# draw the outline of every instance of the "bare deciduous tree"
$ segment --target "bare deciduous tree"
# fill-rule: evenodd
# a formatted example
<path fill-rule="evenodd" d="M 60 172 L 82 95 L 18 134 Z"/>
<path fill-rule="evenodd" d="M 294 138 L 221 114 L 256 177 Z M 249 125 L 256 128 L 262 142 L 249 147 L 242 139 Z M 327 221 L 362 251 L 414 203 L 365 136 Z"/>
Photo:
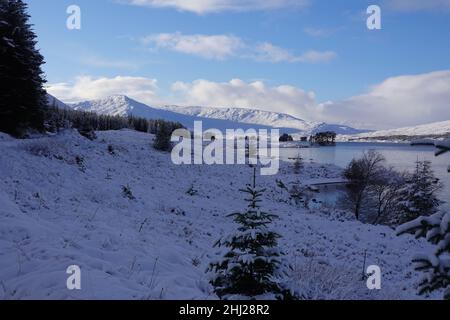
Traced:
<path fill-rule="evenodd" d="M 369 193 L 369 189 L 384 168 L 385 159 L 383 155 L 373 150 L 369 150 L 371 151 L 365 152 L 361 158 L 352 160 L 344 173 L 344 177 L 350 182 L 347 186 L 347 195 L 346 199 L 351 206 L 357 220 L 360 220 L 360 217 L 363 204 Z"/>
<path fill-rule="evenodd" d="M 384 224 L 391 224 L 392 217 L 399 209 L 398 199 L 401 194 L 401 187 L 405 180 L 404 175 L 400 174 L 391 168 L 384 168 L 379 171 L 378 176 L 374 179 L 369 187 L 369 192 L 370 198 L 374 205 L 375 209 L 375 215 L 373 218 L 373 224 L 383 223 Z"/>

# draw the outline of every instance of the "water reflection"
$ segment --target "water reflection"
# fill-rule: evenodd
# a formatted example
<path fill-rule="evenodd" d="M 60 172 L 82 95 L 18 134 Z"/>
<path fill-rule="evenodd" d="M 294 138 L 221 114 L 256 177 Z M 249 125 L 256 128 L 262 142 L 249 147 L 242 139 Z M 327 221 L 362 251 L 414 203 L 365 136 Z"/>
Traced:
<path fill-rule="evenodd" d="M 360 157 L 365 151 L 372 150 L 376 150 L 384 155 L 388 165 L 393 167 L 399 171 L 410 171 L 414 170 L 416 161 L 431 161 L 433 170 L 435 174 L 443 183 L 444 187 L 440 194 L 440 198 L 448 203 L 442 206 L 450 210 L 450 175 L 447 170 L 450 160 L 449 154 L 436 157 L 435 154 L 436 149 L 432 146 L 410 146 L 409 144 L 387 143 L 356 143 L 348 142 L 346 143 L 339 143 L 334 147 L 289 148 L 282 148 L 280 151 L 280 159 L 286 161 L 293 161 L 289 159 L 297 157 L 299 153 L 305 162 L 314 162 L 324 164 L 334 164 L 341 167 L 346 167 L 351 160 L 356 157 Z"/>

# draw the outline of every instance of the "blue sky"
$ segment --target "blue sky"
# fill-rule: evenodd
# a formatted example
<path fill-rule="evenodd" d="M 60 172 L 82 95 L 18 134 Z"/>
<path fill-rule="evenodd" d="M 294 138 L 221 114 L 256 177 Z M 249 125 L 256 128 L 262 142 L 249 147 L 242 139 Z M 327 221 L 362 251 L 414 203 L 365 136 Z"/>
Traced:
<path fill-rule="evenodd" d="M 449 97 L 450 41 L 450 1 L 388 0 L 373 1 L 273 0 L 258 1 L 212 0 L 140 0 L 141 5 L 131 5 L 132 0 L 28 0 L 32 22 L 38 35 L 39 46 L 47 62 L 45 69 L 51 92 L 66 101 L 84 100 L 110 94 L 127 94 L 150 104 L 170 103 L 246 107 L 253 107 L 292 114 L 310 120 L 352 123 L 373 127 L 391 127 L 450 119 L 450 112 L 441 105 Z M 400 105 L 404 113 L 414 113 L 403 120 L 399 111 L 390 122 L 373 116 L 407 102 L 407 89 L 412 90 L 413 102 L 431 100 L 432 106 L 414 105 L 410 110 Z M 371 4 L 378 4 L 382 10 L 382 30 L 368 30 L 366 26 L 366 9 Z M 66 9 L 71 3 L 81 7 L 82 30 L 67 30 L 66 25 Z M 373 110 L 381 97 L 385 109 Z M 439 88 L 438 92 L 428 85 L 430 81 L 436 82 Z M 423 84 L 427 86 L 425 93 L 415 97 Z M 400 98 L 397 93 L 399 84 L 403 93 Z"/>

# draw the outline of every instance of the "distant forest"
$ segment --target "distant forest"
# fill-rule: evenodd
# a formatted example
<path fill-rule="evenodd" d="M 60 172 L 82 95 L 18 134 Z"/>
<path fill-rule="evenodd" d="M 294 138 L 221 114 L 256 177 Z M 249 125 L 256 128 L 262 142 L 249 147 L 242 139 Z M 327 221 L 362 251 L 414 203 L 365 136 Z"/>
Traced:
<path fill-rule="evenodd" d="M 160 128 L 164 126 L 168 131 L 172 132 L 177 129 L 183 128 L 183 124 L 157 119 L 151 119 L 153 120 L 131 116 L 127 117 L 119 116 L 101 115 L 91 112 L 81 111 L 64 108 L 58 108 L 55 102 L 46 109 L 45 116 L 45 129 L 49 132 L 56 133 L 63 129 L 72 128 L 78 129 L 83 135 L 93 131 L 106 131 L 113 130 L 130 129 L 146 133 L 157 134 Z"/>

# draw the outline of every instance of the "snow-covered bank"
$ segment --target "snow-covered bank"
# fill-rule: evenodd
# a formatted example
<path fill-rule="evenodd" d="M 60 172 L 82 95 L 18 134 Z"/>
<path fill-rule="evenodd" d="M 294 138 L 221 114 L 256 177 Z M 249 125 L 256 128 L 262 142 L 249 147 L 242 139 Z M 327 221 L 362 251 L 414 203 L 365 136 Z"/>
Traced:
<path fill-rule="evenodd" d="M 227 215 L 246 206 L 238 189 L 250 182 L 251 170 L 246 166 L 176 166 L 171 163 L 169 154 L 157 152 L 151 148 L 152 138 L 149 134 L 126 131 L 98 132 L 98 140 L 90 141 L 71 130 L 57 136 L 28 140 L 15 140 L 5 135 L 0 136 L 0 299 L 215 299 L 205 271 L 209 262 L 216 257 L 215 241 L 235 227 Z M 367 225 L 342 219 L 336 212 L 327 209 L 310 212 L 290 202 L 287 192 L 278 186 L 277 180 L 287 185 L 298 180 L 287 163 L 282 165 L 279 175 L 258 178 L 259 184 L 267 188 L 262 207 L 281 216 L 275 227 L 283 237 L 280 244 L 294 268 L 292 277 L 308 299 L 416 299 L 414 285 L 421 276 L 413 270 L 410 262 L 415 253 L 429 250 L 428 244 L 408 236 L 397 237 L 390 228 Z M 380 265 L 383 274 L 382 291 L 369 291 L 361 279 L 365 250 L 368 264 Z M 300 180 L 335 179 L 339 177 L 339 168 L 307 163 Z M 78 264 L 82 270 L 82 291 L 69 291 L 66 287 L 66 267 Z"/>
<path fill-rule="evenodd" d="M 436 147 L 444 149 L 446 149 L 450 150 L 450 139 L 447 139 L 442 141 L 436 142 Z"/>
<path fill-rule="evenodd" d="M 436 142 L 436 146 L 438 149 L 442 149 L 438 152 L 441 153 L 443 153 L 450 152 L 450 139 L 448 139 L 438 142 Z M 448 171 L 449 173 L 450 171 L 450 163 L 447 169 Z"/>

